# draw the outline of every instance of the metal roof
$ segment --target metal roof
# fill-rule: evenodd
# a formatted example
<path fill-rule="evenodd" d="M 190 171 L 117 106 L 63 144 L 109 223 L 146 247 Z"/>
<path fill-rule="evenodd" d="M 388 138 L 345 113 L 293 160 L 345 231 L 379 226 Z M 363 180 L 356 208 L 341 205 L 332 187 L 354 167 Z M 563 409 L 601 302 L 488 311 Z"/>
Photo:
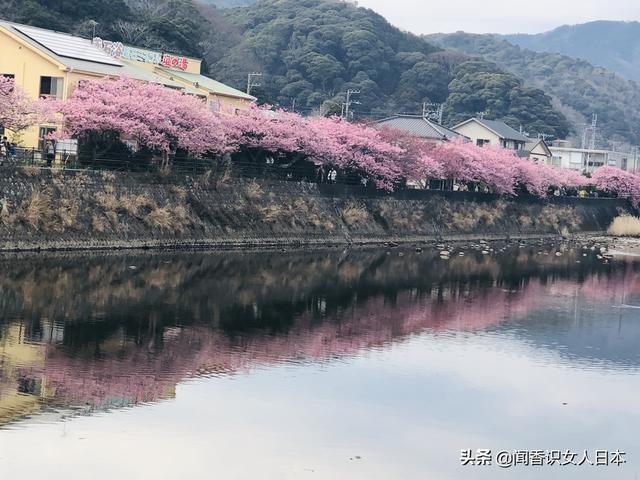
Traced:
<path fill-rule="evenodd" d="M 110 65 L 117 66 L 121 66 L 122 64 L 92 44 L 90 40 L 66 34 L 29 26 L 19 25 L 13 25 L 14 29 L 28 37 L 43 47 L 59 56 L 69 58 Z"/>
<path fill-rule="evenodd" d="M 210 91 L 211 93 L 240 98 L 252 101 L 256 101 L 256 98 L 241 91 L 217 81 L 203 75 L 157 67 L 157 69 L 170 77 L 177 78 L 190 83 L 199 88 L 203 88 Z"/>
<path fill-rule="evenodd" d="M 256 98 L 203 75 L 156 67 L 154 71 L 140 67 L 130 62 L 116 60 L 94 45 L 90 40 L 66 34 L 0 20 L 0 25 L 19 37 L 24 41 L 69 69 L 106 76 L 127 76 L 133 79 L 162 85 L 182 90 L 197 95 L 203 95 L 198 89 L 208 90 L 213 93 L 255 101 Z M 191 83 L 193 87 L 188 86 L 175 80 Z"/>
<path fill-rule="evenodd" d="M 187 91 L 189 93 L 193 93 L 189 88 L 180 83 L 158 74 L 153 71 L 140 67 L 132 63 L 127 62 L 123 62 L 124 68 L 120 70 L 120 75 L 126 75 L 133 79 L 151 83 L 163 85 L 169 87 Z M 201 94 L 203 93 L 199 92 L 197 93 Z"/>
<path fill-rule="evenodd" d="M 376 122 L 376 125 L 401 130 L 420 137 L 435 140 L 444 140 L 461 137 L 462 135 L 427 119 L 421 116 L 407 115 L 398 115 L 393 117 L 387 118 Z"/>

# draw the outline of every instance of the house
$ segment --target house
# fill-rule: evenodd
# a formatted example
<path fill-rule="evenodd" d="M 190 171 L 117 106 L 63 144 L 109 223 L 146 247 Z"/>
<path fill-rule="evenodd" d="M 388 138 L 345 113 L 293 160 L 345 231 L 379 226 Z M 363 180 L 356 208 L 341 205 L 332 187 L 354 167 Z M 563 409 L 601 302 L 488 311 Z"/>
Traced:
<path fill-rule="evenodd" d="M 525 145 L 525 148 L 522 155 L 536 161 L 542 162 L 546 164 L 551 164 L 552 160 L 552 153 L 550 149 L 545 140 L 541 138 L 535 139 L 531 138 Z"/>
<path fill-rule="evenodd" d="M 552 153 L 552 165 L 563 168 L 575 170 L 584 173 L 591 173 L 601 167 L 606 165 L 632 171 L 636 169 L 636 161 L 635 156 L 627 153 L 606 150 L 575 148 L 567 141 L 554 141 L 549 149 Z"/>
<path fill-rule="evenodd" d="M 532 140 L 501 121 L 489 120 L 481 118 L 472 118 L 455 126 L 452 130 L 468 138 L 478 146 L 490 145 L 497 146 L 518 151 L 525 150 L 526 144 Z"/>
<path fill-rule="evenodd" d="M 462 135 L 447 128 L 420 115 L 397 115 L 377 121 L 372 125 L 377 128 L 391 128 L 403 131 L 410 134 L 420 137 L 426 140 L 439 143 L 458 138 L 464 138 Z"/>
<path fill-rule="evenodd" d="M 96 38 L 92 40 L 40 28 L 0 20 L 0 75 L 11 77 L 26 93 L 34 98 L 41 97 L 68 98 L 81 81 L 125 76 L 145 82 L 155 83 L 201 97 L 212 111 L 235 111 L 248 108 L 256 99 L 252 96 L 223 84 L 201 74 L 201 60 L 193 58 L 139 48 Z M 61 127 L 57 125 L 40 125 L 29 129 L 13 140 L 28 148 L 42 148 L 43 137 Z"/>

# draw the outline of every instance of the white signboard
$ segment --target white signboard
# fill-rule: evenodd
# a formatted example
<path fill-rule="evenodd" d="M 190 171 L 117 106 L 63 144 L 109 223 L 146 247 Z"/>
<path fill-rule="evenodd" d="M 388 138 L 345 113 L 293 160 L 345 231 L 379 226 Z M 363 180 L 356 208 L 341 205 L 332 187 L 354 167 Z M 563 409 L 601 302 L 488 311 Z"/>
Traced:
<path fill-rule="evenodd" d="M 133 47 L 125 45 L 120 42 L 112 42 L 96 37 L 93 40 L 93 44 L 107 53 L 112 57 L 147 63 L 160 64 L 162 60 L 162 54 L 159 52 Z"/>

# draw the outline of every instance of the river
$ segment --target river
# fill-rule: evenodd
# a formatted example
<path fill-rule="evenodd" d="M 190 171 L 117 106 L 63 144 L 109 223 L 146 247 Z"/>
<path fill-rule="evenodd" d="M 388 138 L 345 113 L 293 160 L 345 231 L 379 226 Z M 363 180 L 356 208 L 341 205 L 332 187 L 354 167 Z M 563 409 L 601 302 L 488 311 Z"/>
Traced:
<path fill-rule="evenodd" d="M 0 266 L 0 478 L 95 479 L 537 479 L 637 479 L 640 474 L 640 308 L 640 258 L 604 258 L 599 250 L 576 244 L 517 244 L 456 248 L 447 259 L 430 249 L 329 250 L 316 252 L 44 254 L 3 255 Z M 606 451 L 609 465 L 594 463 Z M 512 465 L 504 464 L 504 451 L 512 455 Z M 535 454 L 544 456 L 544 465 L 534 464 Z M 560 452 L 560 461 L 549 463 L 554 452 Z"/>

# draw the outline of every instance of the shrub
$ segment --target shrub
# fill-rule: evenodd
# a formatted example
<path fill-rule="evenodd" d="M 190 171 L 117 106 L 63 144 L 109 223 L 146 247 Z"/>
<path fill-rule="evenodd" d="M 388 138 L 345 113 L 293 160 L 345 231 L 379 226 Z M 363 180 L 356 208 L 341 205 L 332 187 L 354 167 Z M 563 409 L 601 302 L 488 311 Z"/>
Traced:
<path fill-rule="evenodd" d="M 347 225 L 352 226 L 356 224 L 365 222 L 369 219 L 369 215 L 366 209 L 362 206 L 358 205 L 354 203 L 350 203 L 342 210 L 342 217 L 344 221 Z"/>
<path fill-rule="evenodd" d="M 618 236 L 635 237 L 640 237 L 640 218 L 635 217 L 630 215 L 623 215 L 614 219 L 613 223 L 611 225 L 607 231 L 612 235 Z"/>
<path fill-rule="evenodd" d="M 157 208 L 151 211 L 144 219 L 145 223 L 150 227 L 155 229 L 177 233 L 183 233 L 189 223 L 189 216 L 184 206 L 166 206 L 165 207 Z"/>

